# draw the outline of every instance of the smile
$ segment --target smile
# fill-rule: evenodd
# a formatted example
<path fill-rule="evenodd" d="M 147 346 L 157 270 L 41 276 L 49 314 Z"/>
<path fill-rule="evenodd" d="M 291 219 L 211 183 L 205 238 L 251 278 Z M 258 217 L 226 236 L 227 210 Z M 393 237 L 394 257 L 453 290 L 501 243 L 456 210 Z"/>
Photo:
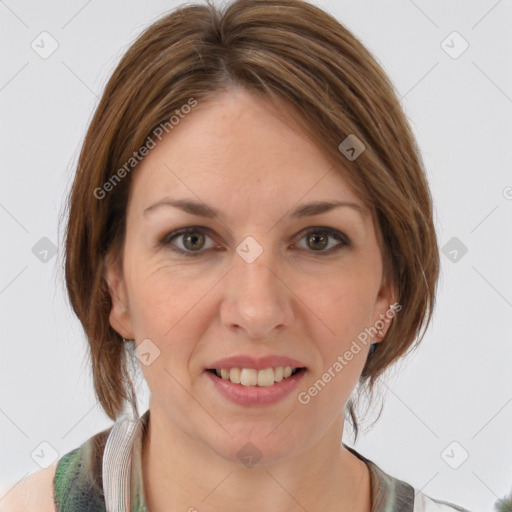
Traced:
<path fill-rule="evenodd" d="M 290 395 L 297 387 L 306 374 L 306 368 L 277 367 L 260 370 L 249 368 L 236 368 L 215 370 L 210 368 L 204 372 L 212 384 L 215 391 L 225 398 L 238 405 L 249 406 L 259 406 L 275 404 Z M 241 382 L 233 382 L 237 380 Z"/>
<path fill-rule="evenodd" d="M 244 386 L 250 386 L 267 387 L 288 378 L 303 368 L 281 367 L 271 367 L 259 370 L 251 368 L 238 368 L 209 370 L 210 372 L 215 373 L 218 377 L 236 384 L 240 384 Z"/>

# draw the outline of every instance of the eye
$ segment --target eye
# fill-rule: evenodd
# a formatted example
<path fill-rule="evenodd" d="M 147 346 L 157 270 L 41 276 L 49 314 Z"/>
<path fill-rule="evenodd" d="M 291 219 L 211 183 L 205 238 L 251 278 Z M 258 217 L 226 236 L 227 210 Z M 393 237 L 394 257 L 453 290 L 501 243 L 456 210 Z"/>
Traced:
<path fill-rule="evenodd" d="M 206 238 L 211 238 L 205 234 L 207 228 L 195 227 L 187 227 L 164 236 L 159 243 L 159 245 L 169 247 L 172 251 L 189 256 L 199 256 L 203 251 L 200 250 L 204 248 Z M 181 240 L 183 245 L 182 247 L 176 246 L 174 242 L 175 239 Z M 211 246 L 205 248 L 208 249 L 212 248 Z"/>
<path fill-rule="evenodd" d="M 317 227 L 308 230 L 300 240 L 305 239 L 306 248 L 312 249 L 313 252 L 322 253 L 331 253 L 340 249 L 345 246 L 350 246 L 350 241 L 346 235 L 339 231 L 328 227 Z M 329 238 L 337 240 L 339 244 L 330 245 L 329 250 L 324 250 L 329 244 Z"/>

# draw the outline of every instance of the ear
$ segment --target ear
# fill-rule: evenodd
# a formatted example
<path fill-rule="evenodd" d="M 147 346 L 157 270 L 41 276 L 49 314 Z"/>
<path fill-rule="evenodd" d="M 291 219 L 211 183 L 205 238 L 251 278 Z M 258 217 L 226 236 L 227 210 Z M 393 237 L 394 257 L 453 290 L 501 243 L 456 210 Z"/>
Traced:
<path fill-rule="evenodd" d="M 128 295 L 122 269 L 122 265 L 117 257 L 115 260 L 109 253 L 105 258 L 105 262 L 104 277 L 107 283 L 112 305 L 109 320 L 111 327 L 124 338 L 131 339 L 135 338 L 132 327 L 132 323 L 128 305 Z"/>
<path fill-rule="evenodd" d="M 395 297 L 396 297 L 394 284 L 390 279 L 383 278 L 380 288 L 377 295 L 372 321 L 372 326 L 375 331 L 380 330 L 382 335 L 377 334 L 371 338 L 373 343 L 378 343 L 383 340 L 391 326 L 395 312 L 402 308 L 396 304 Z"/>

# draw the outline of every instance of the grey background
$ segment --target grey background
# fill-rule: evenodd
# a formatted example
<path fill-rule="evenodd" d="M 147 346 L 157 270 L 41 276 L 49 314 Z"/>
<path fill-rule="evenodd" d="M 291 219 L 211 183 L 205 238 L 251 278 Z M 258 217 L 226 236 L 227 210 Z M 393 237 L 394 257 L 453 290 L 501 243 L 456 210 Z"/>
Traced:
<path fill-rule="evenodd" d="M 422 151 L 434 197 L 440 246 L 444 248 L 438 300 L 433 322 L 418 351 L 388 374 L 381 388 L 386 394 L 384 411 L 378 423 L 353 446 L 386 471 L 432 496 L 478 510 L 492 510 L 493 504 L 512 489 L 512 250 L 512 68 L 512 1 L 343 0 L 314 2 L 334 15 L 368 46 L 395 84 Z M 0 36 L 3 62 L 0 69 L 1 151 L 0 227 L 2 236 L 0 278 L 1 351 L 0 358 L 0 499 L 8 487 L 38 469 L 54 455 L 63 456 L 97 432 L 112 425 L 94 398 L 83 333 L 67 302 L 61 273 L 62 237 L 58 224 L 85 131 L 104 85 L 122 54 L 144 27 L 180 3 L 172 1 L 5 1 L 0 1 Z M 43 59 L 30 45 L 51 50 L 51 40 L 42 33 L 46 30 L 59 45 L 53 54 Z M 141 408 L 147 407 L 147 387 L 140 388 Z M 453 58 L 464 46 L 456 31 L 470 45 L 464 53 Z"/>

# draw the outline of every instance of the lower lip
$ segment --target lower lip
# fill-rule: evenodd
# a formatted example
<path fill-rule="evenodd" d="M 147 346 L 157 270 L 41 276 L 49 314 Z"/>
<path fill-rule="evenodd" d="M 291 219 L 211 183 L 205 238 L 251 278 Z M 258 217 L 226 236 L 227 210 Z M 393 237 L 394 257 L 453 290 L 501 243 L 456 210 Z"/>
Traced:
<path fill-rule="evenodd" d="M 279 402 L 292 393 L 304 376 L 307 370 L 302 370 L 285 379 L 270 386 L 245 386 L 241 384 L 237 384 L 225 379 L 220 378 L 208 371 L 204 371 L 213 383 L 215 387 L 222 395 L 236 404 L 248 406 L 269 405 Z"/>

